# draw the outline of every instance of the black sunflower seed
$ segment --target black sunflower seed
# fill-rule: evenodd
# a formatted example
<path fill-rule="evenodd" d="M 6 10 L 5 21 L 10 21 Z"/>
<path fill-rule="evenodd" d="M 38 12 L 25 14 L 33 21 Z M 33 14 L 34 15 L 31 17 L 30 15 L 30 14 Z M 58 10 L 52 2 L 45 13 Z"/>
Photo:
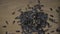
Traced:
<path fill-rule="evenodd" d="M 3 28 L 6 28 L 8 26 L 3 26 Z"/>
<path fill-rule="evenodd" d="M 54 31 L 51 31 L 52 34 Z"/>
<path fill-rule="evenodd" d="M 49 16 L 53 17 L 55 16 L 51 15 Z"/>
<path fill-rule="evenodd" d="M 57 8 L 60 9 L 60 7 Z"/>
<path fill-rule="evenodd" d="M 16 13 L 14 12 L 11 14 L 14 15 Z"/>
<path fill-rule="evenodd" d="M 8 34 L 7 30 L 5 34 Z"/>
<path fill-rule="evenodd" d="M 15 19 L 13 22 L 14 25 L 15 21 Z"/>
<path fill-rule="evenodd" d="M 50 8 L 51 11 L 54 9 Z"/>
<path fill-rule="evenodd" d="M 51 33 L 46 33 L 49 34 Z"/>
<path fill-rule="evenodd" d="M 60 29 L 56 29 L 56 32 L 60 32 Z"/>
<path fill-rule="evenodd" d="M 16 32 L 20 32 L 20 30 L 16 30 Z"/>
<path fill-rule="evenodd" d="M 8 21 L 4 21 L 6 22 L 7 25 L 8 23 Z"/>

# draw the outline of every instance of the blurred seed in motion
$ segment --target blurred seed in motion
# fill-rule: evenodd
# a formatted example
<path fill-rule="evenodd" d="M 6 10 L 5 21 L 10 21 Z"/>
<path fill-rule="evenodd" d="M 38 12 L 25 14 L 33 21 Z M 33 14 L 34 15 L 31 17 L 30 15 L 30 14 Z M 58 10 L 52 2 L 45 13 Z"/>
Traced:
<path fill-rule="evenodd" d="M 29 4 L 27 5 L 28 9 L 32 9 L 32 8 Z"/>
<path fill-rule="evenodd" d="M 60 29 L 56 29 L 56 32 L 60 32 Z"/>
<path fill-rule="evenodd" d="M 49 16 L 53 17 L 55 16 L 51 15 Z"/>
<path fill-rule="evenodd" d="M 8 21 L 4 21 L 6 22 L 7 25 L 8 23 Z"/>
<path fill-rule="evenodd" d="M 14 25 L 15 21 L 15 19 L 13 22 Z"/>
<path fill-rule="evenodd" d="M 6 28 L 8 26 L 3 26 L 3 28 Z"/>
<path fill-rule="evenodd" d="M 14 15 L 16 13 L 14 12 L 11 14 Z"/>
<path fill-rule="evenodd" d="M 57 8 L 60 9 L 60 6 Z"/>
<path fill-rule="evenodd" d="M 56 9 L 56 12 L 59 13 L 59 11 L 60 10 Z"/>
<path fill-rule="evenodd" d="M 5 34 L 8 34 L 7 30 Z"/>
<path fill-rule="evenodd" d="M 20 32 L 20 30 L 16 30 L 16 32 Z"/>
<path fill-rule="evenodd" d="M 54 9 L 50 8 L 51 11 Z"/>
<path fill-rule="evenodd" d="M 52 34 L 54 31 L 51 31 Z"/>
<path fill-rule="evenodd" d="M 41 7 L 44 7 L 44 5 L 41 5 Z"/>
<path fill-rule="evenodd" d="M 18 15 L 16 18 L 15 16 L 15 19 L 19 19 Z"/>
<path fill-rule="evenodd" d="M 46 33 L 49 34 L 51 33 Z"/>

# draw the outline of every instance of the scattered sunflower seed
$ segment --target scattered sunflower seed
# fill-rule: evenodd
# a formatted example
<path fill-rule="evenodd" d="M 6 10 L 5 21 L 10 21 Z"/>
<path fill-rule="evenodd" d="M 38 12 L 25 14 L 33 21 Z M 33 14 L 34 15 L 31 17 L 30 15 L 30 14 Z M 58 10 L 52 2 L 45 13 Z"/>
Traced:
<path fill-rule="evenodd" d="M 8 23 L 8 21 L 4 21 L 6 22 L 7 25 Z"/>
<path fill-rule="evenodd" d="M 3 28 L 6 28 L 8 26 L 3 26 Z"/>
<path fill-rule="evenodd" d="M 50 8 L 51 11 L 54 9 Z"/>
<path fill-rule="evenodd" d="M 14 15 L 16 13 L 14 12 L 11 14 Z"/>
<path fill-rule="evenodd" d="M 16 30 L 16 32 L 20 32 L 20 30 Z"/>

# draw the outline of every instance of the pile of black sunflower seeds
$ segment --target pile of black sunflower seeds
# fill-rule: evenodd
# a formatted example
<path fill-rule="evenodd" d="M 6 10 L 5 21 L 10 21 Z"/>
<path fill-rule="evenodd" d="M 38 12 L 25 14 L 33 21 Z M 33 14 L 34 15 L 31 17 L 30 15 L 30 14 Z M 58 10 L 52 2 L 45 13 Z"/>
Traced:
<path fill-rule="evenodd" d="M 29 11 L 27 10 L 25 12 L 21 12 L 21 14 L 14 19 L 20 19 L 20 22 L 22 27 L 22 34 L 32 34 L 32 32 L 37 32 L 38 34 L 45 34 L 45 31 L 42 29 L 45 28 L 46 26 L 49 26 L 49 23 L 47 22 L 47 19 L 48 19 L 48 14 L 44 13 L 41 9 L 41 8 L 43 5 L 40 5 L 40 1 L 38 0 L 38 4 L 34 5 L 33 7 L 28 7 L 29 9 L 32 9 L 32 10 L 29 10 Z M 37 9 L 39 9 L 37 10 Z M 38 11 L 38 10 L 40 10 Z"/>

